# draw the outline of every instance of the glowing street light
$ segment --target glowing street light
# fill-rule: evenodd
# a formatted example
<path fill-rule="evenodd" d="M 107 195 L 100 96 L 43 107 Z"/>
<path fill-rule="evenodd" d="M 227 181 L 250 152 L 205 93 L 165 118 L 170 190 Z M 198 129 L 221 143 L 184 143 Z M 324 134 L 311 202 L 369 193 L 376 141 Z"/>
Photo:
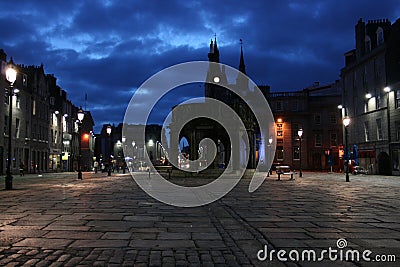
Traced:
<path fill-rule="evenodd" d="M 82 129 L 82 120 L 83 120 L 85 115 L 83 110 L 80 108 L 77 113 L 78 120 L 78 124 L 79 146 L 78 164 L 78 179 L 81 180 L 82 180 L 81 162 L 82 155 L 81 151 L 82 133 L 81 127 Z"/>
<path fill-rule="evenodd" d="M 301 127 L 298 131 L 299 140 L 300 142 L 299 150 L 300 154 L 299 152 L 300 164 L 300 168 L 299 177 L 302 177 L 302 154 L 301 156 L 302 149 L 302 140 L 303 130 Z"/>
<path fill-rule="evenodd" d="M 12 149 L 11 143 L 12 135 L 11 127 L 12 125 L 12 97 L 14 93 L 13 90 L 13 85 L 16 80 L 17 72 L 14 67 L 13 61 L 12 58 L 11 58 L 6 71 L 6 78 L 7 80 L 10 84 L 10 88 L 8 92 L 9 106 L 8 127 L 8 139 L 7 166 L 5 182 L 5 189 L 7 190 L 11 190 L 13 186 L 12 182 L 13 178 L 11 173 Z"/>
<path fill-rule="evenodd" d="M 351 121 L 350 117 L 346 116 L 343 119 L 343 124 L 345 128 L 345 148 L 346 152 L 345 156 L 346 160 L 346 182 L 349 182 L 349 161 L 348 144 L 348 129 L 347 129 Z"/>

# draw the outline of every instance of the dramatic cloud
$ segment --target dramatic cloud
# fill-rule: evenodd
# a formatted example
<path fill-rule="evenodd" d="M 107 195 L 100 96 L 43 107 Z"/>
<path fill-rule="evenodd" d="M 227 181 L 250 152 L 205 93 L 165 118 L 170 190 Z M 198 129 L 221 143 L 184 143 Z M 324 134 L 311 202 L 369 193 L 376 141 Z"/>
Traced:
<path fill-rule="evenodd" d="M 0 47 L 18 63 L 32 65 L 44 64 L 46 73 L 53 73 L 58 79 L 58 83 L 66 92 L 75 105 L 83 105 L 85 91 L 88 95 L 87 107 L 93 114 L 97 130 L 105 123 L 122 121 L 125 108 L 136 89 L 148 78 L 164 68 L 185 61 L 206 60 L 210 40 L 216 33 L 221 55 L 221 62 L 236 67 L 239 63 L 239 39 L 243 39 L 247 74 L 258 84 L 269 84 L 273 91 L 287 91 L 303 89 L 314 82 L 329 83 L 337 80 L 344 61 L 343 54 L 354 47 L 354 27 L 360 17 L 365 20 L 387 18 L 393 22 L 400 17 L 400 0 L 376 1 L 241 1 L 110 1 L 1 1 L 0 6 Z M 164 100 L 152 119 L 161 118 L 178 102 L 201 94 L 201 90 L 178 91 L 176 96 Z"/>

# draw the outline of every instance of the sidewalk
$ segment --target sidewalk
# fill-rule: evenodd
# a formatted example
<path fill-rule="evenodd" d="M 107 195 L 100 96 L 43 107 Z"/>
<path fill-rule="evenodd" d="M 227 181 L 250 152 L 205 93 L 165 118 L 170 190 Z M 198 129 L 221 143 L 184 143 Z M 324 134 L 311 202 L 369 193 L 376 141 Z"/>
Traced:
<path fill-rule="evenodd" d="M 321 266 L 321 262 L 298 261 L 294 263 L 278 261 L 275 253 L 273 262 L 257 260 L 257 253 L 267 245 L 268 250 L 314 250 L 319 252 L 330 247 L 337 250 L 337 239 L 345 239 L 347 245 L 343 249 L 371 250 L 374 254 L 396 255 L 397 266 L 400 259 L 400 177 L 350 176 L 350 183 L 346 183 L 344 174 L 309 173 L 304 172 L 302 177 L 290 182 L 285 176 L 278 182 L 275 174 L 268 178 L 259 189 L 252 193 L 247 192 L 249 179 L 244 179 L 226 196 L 212 204 L 195 208 L 178 208 L 161 203 L 145 194 L 137 185 L 129 174 L 115 173 L 109 178 L 106 173 L 83 173 L 83 180 L 77 180 L 77 173 L 55 173 L 38 175 L 14 176 L 14 191 L 0 190 L 0 266 L 24 265 L 29 266 L 183 266 L 304 266 Z M 326 257 L 323 266 L 382 266 L 383 263 L 359 261 L 355 262 L 331 261 Z M 188 184 L 195 178 L 174 178 L 173 182 Z M 396 266 L 396 263 L 385 263 L 385 266 Z M 4 176 L 0 181 L 4 185 Z"/>

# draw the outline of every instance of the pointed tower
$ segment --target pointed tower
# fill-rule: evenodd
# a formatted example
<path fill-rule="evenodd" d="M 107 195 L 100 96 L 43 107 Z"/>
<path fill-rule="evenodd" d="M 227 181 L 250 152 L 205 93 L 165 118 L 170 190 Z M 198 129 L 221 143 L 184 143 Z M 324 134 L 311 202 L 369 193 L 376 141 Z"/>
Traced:
<path fill-rule="evenodd" d="M 210 47 L 210 52 L 208 53 L 208 57 L 210 62 L 214 62 L 219 63 L 219 49 L 218 51 L 216 36 L 214 40 L 214 43 L 212 39 L 211 38 Z"/>
<path fill-rule="evenodd" d="M 239 88 L 244 91 L 248 91 L 249 88 L 248 83 L 248 78 L 246 75 L 245 65 L 244 61 L 243 50 L 243 42 L 241 38 L 240 40 L 240 58 L 239 69 L 240 73 L 238 73 L 238 75 L 236 79 L 236 86 Z"/>
<path fill-rule="evenodd" d="M 244 74 L 246 74 L 244 61 L 243 50 L 243 43 L 241 38 L 240 41 L 241 47 L 240 58 L 239 71 L 240 71 Z"/>
<path fill-rule="evenodd" d="M 217 88 L 219 87 L 214 84 L 213 85 L 214 79 L 217 75 L 221 80 L 221 74 L 222 76 L 221 70 L 219 66 L 215 64 L 211 64 L 211 62 L 215 63 L 219 63 L 219 49 L 218 49 L 216 37 L 215 36 L 214 41 L 211 38 L 210 46 L 210 50 L 208 54 L 208 57 L 210 64 L 207 74 L 206 80 L 207 82 L 205 85 L 205 97 L 213 98 L 217 98 Z"/>

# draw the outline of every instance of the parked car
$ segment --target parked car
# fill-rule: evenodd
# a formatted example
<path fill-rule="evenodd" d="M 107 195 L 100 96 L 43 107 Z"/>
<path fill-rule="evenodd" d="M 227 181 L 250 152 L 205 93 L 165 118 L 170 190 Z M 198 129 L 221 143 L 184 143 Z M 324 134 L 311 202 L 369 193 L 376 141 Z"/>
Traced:
<path fill-rule="evenodd" d="M 360 174 L 368 174 L 368 170 L 367 170 L 360 166 L 355 166 L 353 172 L 351 172 L 355 175 Z"/>

